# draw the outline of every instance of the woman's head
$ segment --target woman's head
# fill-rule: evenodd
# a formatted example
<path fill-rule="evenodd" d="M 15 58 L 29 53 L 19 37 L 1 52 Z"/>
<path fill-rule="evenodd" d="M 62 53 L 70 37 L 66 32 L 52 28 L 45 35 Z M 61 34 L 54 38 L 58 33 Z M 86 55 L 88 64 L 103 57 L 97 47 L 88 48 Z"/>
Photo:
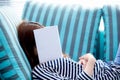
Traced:
<path fill-rule="evenodd" d="M 39 63 L 38 57 L 35 48 L 36 50 L 36 46 L 34 36 L 33 30 L 45 27 L 37 23 L 33 22 L 30 22 L 24 21 L 20 23 L 18 27 L 18 37 L 20 44 L 22 47 L 29 61 L 32 68 Z"/>

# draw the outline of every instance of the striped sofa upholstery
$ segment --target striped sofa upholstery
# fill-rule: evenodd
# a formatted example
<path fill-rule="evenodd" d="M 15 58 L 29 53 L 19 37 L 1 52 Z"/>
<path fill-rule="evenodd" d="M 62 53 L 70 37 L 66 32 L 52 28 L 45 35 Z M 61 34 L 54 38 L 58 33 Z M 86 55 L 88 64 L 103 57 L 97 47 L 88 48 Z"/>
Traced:
<path fill-rule="evenodd" d="M 97 52 L 99 53 L 98 56 L 99 56 L 98 59 L 105 60 L 104 50 L 104 46 L 105 38 L 104 39 L 105 35 L 104 37 L 105 33 L 104 30 L 102 31 L 103 30 L 99 31 L 98 40 L 98 42 L 97 46 L 98 44 Z"/>
<path fill-rule="evenodd" d="M 28 1 L 25 5 L 23 14 L 22 18 L 25 20 L 29 21 L 38 22 L 43 25 L 46 26 L 50 26 L 57 25 L 59 30 L 61 44 L 63 52 L 69 55 L 70 55 L 71 58 L 75 60 L 78 60 L 78 57 L 86 53 L 90 52 L 96 55 L 96 44 L 98 31 L 101 15 L 101 9 L 91 9 L 83 8 L 79 5 L 63 5 L 59 3 L 55 4 L 49 3 L 40 2 Z"/>
<path fill-rule="evenodd" d="M 17 36 L 17 27 L 16 27 L 21 20 L 21 18 L 17 16 L 14 12 L 16 12 L 12 9 L 14 8 L 6 7 L 0 7 L 0 80 L 31 80 L 31 69 L 28 61 L 22 49 L 19 44 Z"/>
<path fill-rule="evenodd" d="M 103 7 L 102 12 L 103 10 L 103 16 L 104 22 L 105 26 L 104 24 L 105 29 L 105 33 L 104 38 L 105 38 L 104 43 L 104 59 L 108 61 L 109 60 L 113 60 L 114 59 L 117 52 L 118 47 L 120 40 L 120 30 L 119 32 L 120 28 L 120 7 L 118 6 L 107 6 L 107 5 Z"/>

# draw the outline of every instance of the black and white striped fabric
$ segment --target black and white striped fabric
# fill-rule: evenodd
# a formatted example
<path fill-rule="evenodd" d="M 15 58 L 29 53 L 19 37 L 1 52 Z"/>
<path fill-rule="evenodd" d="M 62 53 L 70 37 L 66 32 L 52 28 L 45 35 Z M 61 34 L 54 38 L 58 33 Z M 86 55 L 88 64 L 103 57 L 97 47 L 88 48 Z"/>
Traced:
<path fill-rule="evenodd" d="M 103 16 L 104 22 L 105 26 L 104 24 L 105 30 L 105 34 L 104 38 L 106 39 L 103 39 L 104 43 L 104 59 L 108 61 L 109 60 L 114 60 L 115 57 L 117 52 L 118 47 L 120 40 L 120 30 L 119 32 L 120 28 L 120 6 L 104 6 L 102 10 L 103 10 Z"/>
<path fill-rule="evenodd" d="M 32 74 L 33 80 L 39 79 L 46 80 L 119 80 L 120 78 L 120 64 L 119 66 L 117 65 L 112 64 L 111 66 L 110 66 L 102 61 L 100 60 L 97 61 L 95 65 L 93 77 L 88 75 L 82 70 L 82 68 L 81 64 L 78 64 L 78 63 L 74 61 L 69 58 L 61 58 L 54 60 L 43 63 L 37 66 L 33 69 Z"/>
<path fill-rule="evenodd" d="M 21 23 L 21 18 L 15 14 L 16 11 L 12 8 L 14 7 L 0 7 L 0 80 L 31 80 L 31 68 L 29 63 L 19 43 L 17 35 L 17 27 L 19 23 L 20 21 Z"/>
<path fill-rule="evenodd" d="M 25 5 L 23 15 L 23 19 L 26 20 L 35 22 L 39 22 L 41 24 L 45 26 L 52 26 L 57 25 L 59 30 L 60 35 L 60 39 L 62 47 L 63 52 L 71 56 L 72 59 L 77 60 L 78 60 L 78 57 L 86 53 L 90 52 L 96 54 L 96 38 L 99 26 L 101 15 L 101 9 L 95 8 L 97 9 L 82 8 L 79 4 L 63 5 L 59 3 L 55 4 L 56 3 L 43 2 L 28 1 Z"/>

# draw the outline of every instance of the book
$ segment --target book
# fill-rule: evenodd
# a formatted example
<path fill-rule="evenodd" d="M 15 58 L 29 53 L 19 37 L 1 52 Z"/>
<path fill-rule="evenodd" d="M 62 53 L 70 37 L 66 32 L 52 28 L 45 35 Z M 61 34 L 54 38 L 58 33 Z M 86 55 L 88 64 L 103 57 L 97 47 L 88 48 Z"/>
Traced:
<path fill-rule="evenodd" d="M 35 42 L 36 42 L 36 46 L 38 54 L 39 62 L 42 63 L 47 61 L 56 59 L 62 57 L 62 51 L 61 47 L 59 34 L 58 29 L 58 27 L 56 26 L 49 26 L 51 27 L 46 27 L 38 29 L 36 29 L 32 32 L 34 32 Z"/>

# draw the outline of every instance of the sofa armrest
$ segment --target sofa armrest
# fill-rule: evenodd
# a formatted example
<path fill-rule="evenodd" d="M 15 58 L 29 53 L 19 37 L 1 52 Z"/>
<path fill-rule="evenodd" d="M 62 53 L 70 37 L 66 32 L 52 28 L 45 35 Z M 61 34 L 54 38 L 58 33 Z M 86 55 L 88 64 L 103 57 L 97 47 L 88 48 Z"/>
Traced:
<path fill-rule="evenodd" d="M 6 79 L 10 80 L 14 79 L 27 80 L 31 80 L 31 69 L 28 61 L 19 43 L 17 35 L 17 27 L 16 27 L 19 23 L 21 20 L 21 18 L 15 14 L 15 9 L 14 11 L 12 7 L 0 7 L 0 76 L 2 80 Z"/>

